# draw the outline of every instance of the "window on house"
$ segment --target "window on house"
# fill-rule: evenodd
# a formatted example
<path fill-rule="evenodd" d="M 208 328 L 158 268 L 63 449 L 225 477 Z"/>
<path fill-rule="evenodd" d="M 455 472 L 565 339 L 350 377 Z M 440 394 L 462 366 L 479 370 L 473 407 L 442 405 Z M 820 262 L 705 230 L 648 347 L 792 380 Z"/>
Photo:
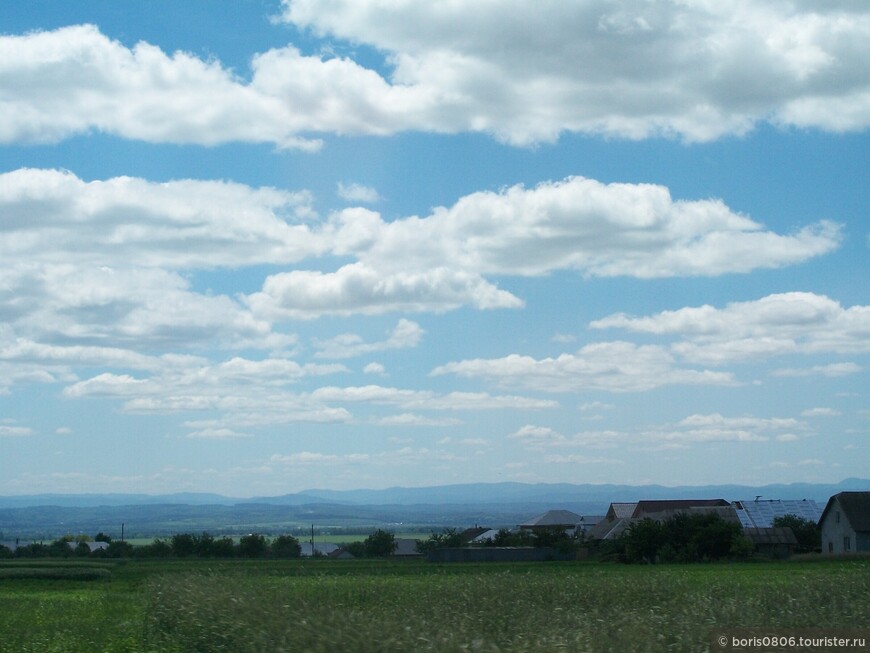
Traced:
<path fill-rule="evenodd" d="M 836 523 L 840 523 L 840 513 L 838 510 L 836 513 L 836 520 L 835 518 Z"/>
<path fill-rule="evenodd" d="M 829 553 L 833 553 L 833 542 L 828 541 L 828 551 Z"/>
<path fill-rule="evenodd" d="M 843 547 L 844 551 L 849 551 L 851 550 L 850 543 L 850 537 L 846 536 L 843 540 Z"/>

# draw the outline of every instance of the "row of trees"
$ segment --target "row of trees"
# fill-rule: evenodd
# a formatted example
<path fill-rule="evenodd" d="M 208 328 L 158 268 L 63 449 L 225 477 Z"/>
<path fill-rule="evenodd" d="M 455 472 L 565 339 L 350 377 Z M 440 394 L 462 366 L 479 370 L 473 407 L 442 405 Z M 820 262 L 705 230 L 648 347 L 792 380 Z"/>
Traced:
<path fill-rule="evenodd" d="M 128 557 L 151 558 L 262 558 L 285 559 L 300 558 L 303 546 L 293 535 L 281 535 L 271 540 L 260 534 L 251 534 L 243 536 L 237 541 L 229 537 L 214 537 L 208 533 L 196 534 L 181 533 L 166 539 L 157 538 L 150 544 L 137 546 L 99 534 L 94 540 L 108 543 L 105 548 L 94 550 L 88 545 L 89 539 L 64 537 L 47 544 L 37 543 L 17 547 L 14 552 L 0 545 L 0 557 L 94 557 L 117 558 Z M 345 547 L 355 557 L 381 557 L 390 555 L 397 549 L 393 533 L 378 529 L 362 541 L 350 543 Z"/>
<path fill-rule="evenodd" d="M 663 521 L 645 520 L 632 524 L 619 540 L 602 543 L 598 551 L 603 557 L 631 563 L 703 562 L 727 559 L 744 560 L 752 556 L 755 549 L 754 543 L 744 534 L 742 526 L 738 523 L 724 520 L 716 514 L 697 514 L 681 513 Z M 798 542 L 796 553 L 820 551 L 820 529 L 816 523 L 793 515 L 774 518 L 773 526 L 791 528 Z"/>
<path fill-rule="evenodd" d="M 473 546 L 488 547 L 536 547 L 555 548 L 561 551 L 571 550 L 582 546 L 583 542 L 582 538 L 571 537 L 563 528 L 540 528 L 533 531 L 523 529 L 516 531 L 505 529 L 498 530 L 493 537 L 484 540 L 473 544 Z M 417 545 L 417 550 L 422 553 L 444 548 L 455 548 L 469 545 L 462 533 L 454 528 L 448 528 L 439 533 L 432 533 L 427 540 L 419 541 Z"/>
<path fill-rule="evenodd" d="M 86 541 L 61 538 L 48 544 L 36 543 L 17 547 L 14 552 L 5 547 L 0 547 L 0 557 L 94 557 L 117 558 L 131 557 L 224 558 L 238 557 L 245 558 L 298 558 L 301 554 L 301 546 L 298 540 L 290 535 L 282 535 L 270 540 L 259 534 L 251 534 L 241 537 L 237 542 L 229 537 L 216 538 L 207 533 L 197 534 L 175 534 L 169 539 L 155 539 L 151 544 L 135 546 L 127 542 L 99 536 L 94 540 L 108 543 L 105 548 L 92 550 Z"/>

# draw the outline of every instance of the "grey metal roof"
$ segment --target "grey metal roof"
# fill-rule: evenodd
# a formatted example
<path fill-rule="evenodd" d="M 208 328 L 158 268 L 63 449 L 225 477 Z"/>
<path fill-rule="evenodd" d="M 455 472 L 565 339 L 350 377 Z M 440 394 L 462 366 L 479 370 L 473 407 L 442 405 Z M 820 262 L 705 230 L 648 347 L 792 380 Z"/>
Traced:
<path fill-rule="evenodd" d="M 744 529 L 744 534 L 752 540 L 755 545 L 778 545 L 782 544 L 796 546 L 798 542 L 791 528 L 787 527 L 778 527 L 762 528 L 750 527 Z"/>
<path fill-rule="evenodd" d="M 632 520 L 628 518 L 623 519 L 609 520 L 602 520 L 586 533 L 587 539 L 602 540 L 609 540 L 618 538 L 631 524 Z"/>
<path fill-rule="evenodd" d="M 575 526 L 582 523 L 583 519 L 582 516 L 567 510 L 551 510 L 519 525 L 522 527 L 546 527 Z"/>
<path fill-rule="evenodd" d="M 608 511 L 607 517 L 612 517 L 616 519 L 621 519 L 630 518 L 634 512 L 637 506 L 637 502 L 616 502 L 610 504 L 610 507 Z"/>
<path fill-rule="evenodd" d="M 315 542 L 313 551 L 320 555 L 327 555 L 340 548 L 337 544 L 333 543 L 319 542 Z M 309 557 L 313 555 L 311 541 L 307 542 L 300 542 L 301 552 L 301 556 L 305 557 Z"/>
<path fill-rule="evenodd" d="M 792 515 L 817 523 L 821 517 L 822 510 L 814 500 L 764 500 L 756 499 L 735 501 L 733 505 L 744 528 L 758 527 L 763 528 L 773 526 L 773 520 L 777 517 Z"/>
<path fill-rule="evenodd" d="M 400 556 L 421 556 L 424 555 L 417 550 L 417 546 L 418 540 L 407 538 L 395 538 L 394 541 L 396 545 L 393 555 Z"/>
<path fill-rule="evenodd" d="M 655 513 L 659 513 L 667 511 L 679 511 L 686 510 L 690 508 L 703 507 L 730 506 L 729 502 L 723 499 L 677 499 L 675 500 L 642 500 L 638 502 L 633 514 L 631 516 L 635 518 L 640 518 Z"/>

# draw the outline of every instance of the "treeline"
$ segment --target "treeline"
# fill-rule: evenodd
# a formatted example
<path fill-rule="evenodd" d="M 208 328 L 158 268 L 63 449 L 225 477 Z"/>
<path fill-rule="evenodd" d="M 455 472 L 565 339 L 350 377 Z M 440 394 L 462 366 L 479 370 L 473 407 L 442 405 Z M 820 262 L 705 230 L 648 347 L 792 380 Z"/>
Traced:
<path fill-rule="evenodd" d="M 198 535 L 184 533 L 175 535 L 167 539 L 156 538 L 151 544 L 137 546 L 125 541 L 115 540 L 101 534 L 97 535 L 94 541 L 107 543 L 103 548 L 92 548 L 87 541 L 77 541 L 71 538 L 61 538 L 50 543 L 35 543 L 19 546 L 13 551 L 0 545 L 0 557 L 11 558 L 59 557 L 123 558 L 187 558 L 191 557 L 206 558 L 270 558 L 283 559 L 300 557 L 302 549 L 300 541 L 290 535 L 282 535 L 270 540 L 259 534 L 243 535 L 237 542 L 229 537 L 216 538 L 206 532 Z"/>
<path fill-rule="evenodd" d="M 476 542 L 468 542 L 463 533 L 454 528 L 448 528 L 439 533 L 431 533 L 430 538 L 417 542 L 417 551 L 421 553 L 427 553 L 434 550 L 445 548 L 454 548 L 466 546 L 489 547 L 529 547 L 552 548 L 562 551 L 568 551 L 582 548 L 585 544 L 583 538 L 571 535 L 565 529 L 557 528 L 538 528 L 533 531 L 521 529 L 516 531 L 504 528 L 497 531 L 492 537 Z"/>
<path fill-rule="evenodd" d="M 0 545 L 0 558 L 90 557 L 95 558 L 209 558 L 292 559 L 302 557 L 302 543 L 293 535 L 281 535 L 272 539 L 260 534 L 248 534 L 236 540 L 227 536 L 215 537 L 205 532 L 200 534 L 181 533 L 165 539 L 157 538 L 147 545 L 133 545 L 127 541 L 114 540 L 100 532 L 93 541 L 106 543 L 100 548 L 91 547 L 89 539 L 66 537 L 58 539 L 48 544 L 35 543 L 19 546 L 13 551 L 7 547 Z M 397 545 L 393 533 L 378 529 L 363 540 L 346 544 L 343 548 L 356 558 L 365 557 L 383 557 L 393 554 Z M 323 555 L 315 550 L 312 556 L 319 557 Z"/>

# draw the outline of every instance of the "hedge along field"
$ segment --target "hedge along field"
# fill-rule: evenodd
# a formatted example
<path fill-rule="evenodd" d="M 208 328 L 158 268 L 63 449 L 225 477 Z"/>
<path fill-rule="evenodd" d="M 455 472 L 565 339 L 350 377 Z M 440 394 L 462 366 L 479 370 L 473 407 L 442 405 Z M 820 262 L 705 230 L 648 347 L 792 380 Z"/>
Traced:
<path fill-rule="evenodd" d="M 726 626 L 835 627 L 870 628 L 870 559 L 853 560 L 759 564 L 628 566 L 593 563 L 470 564 L 439 565 L 404 561 L 132 561 L 109 567 L 110 578 L 87 581 L 63 577 L 59 564 L 56 578 L 0 578 L 0 652 L 158 652 L 398 651 L 478 652 L 563 651 L 707 651 L 712 628 Z"/>
<path fill-rule="evenodd" d="M 146 612 L 146 642 L 155 650 L 192 651 L 342 651 L 533 652 L 566 651 L 707 651 L 713 627 L 869 627 L 870 606 L 870 561 L 843 562 L 635 567 L 571 564 L 451 566 L 424 569 L 414 574 L 357 565 L 346 573 L 316 573 L 287 578 L 236 573 L 197 573 L 153 579 L 148 586 L 149 603 Z"/>

